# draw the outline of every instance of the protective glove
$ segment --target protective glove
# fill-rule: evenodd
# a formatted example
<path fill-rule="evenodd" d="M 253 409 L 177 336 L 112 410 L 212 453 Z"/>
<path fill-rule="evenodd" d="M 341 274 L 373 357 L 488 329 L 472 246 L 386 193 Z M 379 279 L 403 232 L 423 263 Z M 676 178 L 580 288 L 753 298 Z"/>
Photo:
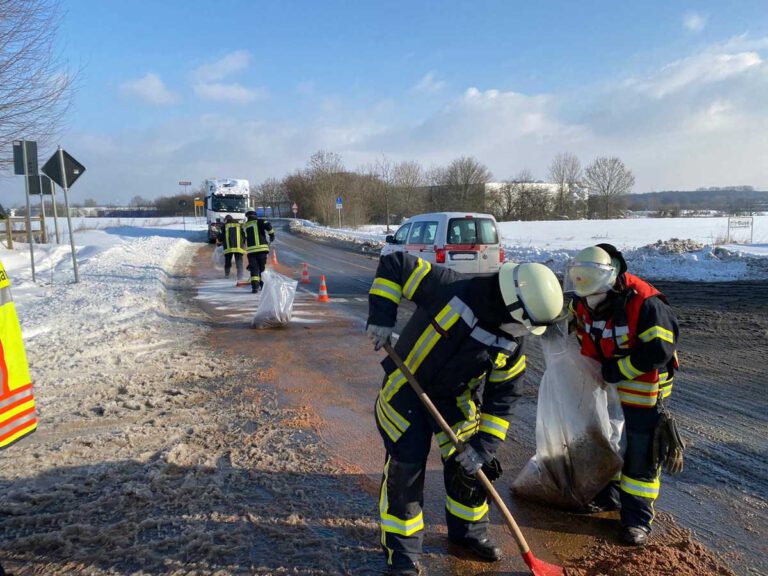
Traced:
<path fill-rule="evenodd" d="M 654 466 L 659 466 L 663 465 L 668 473 L 674 475 L 682 473 L 684 465 L 684 454 L 685 444 L 680 434 L 674 417 L 664 409 L 661 413 L 654 432 L 652 460 Z"/>
<path fill-rule="evenodd" d="M 474 474 L 469 474 L 465 469 L 458 461 L 458 454 L 450 458 L 446 463 L 446 468 L 452 468 L 453 472 L 448 474 L 449 479 L 448 490 L 448 494 L 453 498 L 458 500 L 466 505 L 473 506 L 478 506 L 484 502 L 486 498 L 486 492 Z M 501 476 L 502 470 L 500 463 L 495 457 L 489 462 L 483 464 L 481 468 L 485 474 L 489 481 L 493 482 Z"/>
<path fill-rule="evenodd" d="M 379 326 L 377 325 L 369 324 L 367 327 L 367 334 L 372 341 L 374 346 L 374 350 L 378 351 L 385 343 L 389 342 L 394 329 L 394 327 Z"/>
<path fill-rule="evenodd" d="M 614 384 L 627 379 L 621 372 L 618 366 L 618 362 L 615 360 L 607 360 L 602 363 L 602 376 L 604 381 L 610 383 L 614 383 Z"/>
<path fill-rule="evenodd" d="M 485 462 L 478 452 L 470 445 L 466 444 L 462 452 L 461 452 L 456 455 L 456 461 L 467 474 L 474 476 L 482 467 Z"/>

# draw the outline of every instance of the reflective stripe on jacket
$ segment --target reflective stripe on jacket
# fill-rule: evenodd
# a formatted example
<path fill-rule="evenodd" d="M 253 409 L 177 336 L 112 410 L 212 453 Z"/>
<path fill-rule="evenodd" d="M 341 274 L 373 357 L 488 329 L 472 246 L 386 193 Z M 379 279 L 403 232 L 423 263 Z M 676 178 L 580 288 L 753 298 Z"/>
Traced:
<path fill-rule="evenodd" d="M 663 398 L 671 393 L 673 374 L 678 365 L 675 349 L 679 331 L 677 322 L 663 295 L 650 284 L 629 273 L 624 273 L 625 290 L 620 293 L 610 293 L 606 307 L 612 311 L 596 319 L 583 300 L 578 300 L 574 310 L 578 318 L 577 335 L 580 341 L 582 354 L 602 362 L 617 361 L 619 370 L 625 379 L 616 384 L 622 404 L 639 407 L 654 407 L 661 392 Z"/>
<path fill-rule="evenodd" d="M 22 339 L 21 329 L 11 295 L 10 283 L 1 262 L 0 264 L 0 448 L 5 448 L 34 431 L 37 426 L 37 417 L 27 361 Z"/>
<path fill-rule="evenodd" d="M 269 252 L 269 243 L 274 242 L 275 234 L 270 222 L 264 219 L 255 219 L 253 220 L 248 220 L 243 226 L 245 234 L 245 251 L 249 253 Z M 267 238 L 269 235 L 269 241 Z"/>

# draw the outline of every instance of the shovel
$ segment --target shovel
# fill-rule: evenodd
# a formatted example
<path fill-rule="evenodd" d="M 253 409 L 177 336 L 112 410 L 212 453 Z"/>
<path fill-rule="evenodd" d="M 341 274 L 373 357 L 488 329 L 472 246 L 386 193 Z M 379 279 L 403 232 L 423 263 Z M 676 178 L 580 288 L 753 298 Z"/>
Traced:
<path fill-rule="evenodd" d="M 508 527 L 515 539 L 523 559 L 534 576 L 564 576 L 564 569 L 557 565 L 551 564 L 536 558 L 530 549 L 525 538 L 511 513 L 498 493 L 481 468 L 475 475 L 490 497 L 498 507 Z M 421 401 L 459 452 L 464 449 L 464 444 L 456 435 L 419 384 L 409 369 L 394 350 L 388 341 L 382 346 L 396 365 L 405 376 L 411 386 Z"/>

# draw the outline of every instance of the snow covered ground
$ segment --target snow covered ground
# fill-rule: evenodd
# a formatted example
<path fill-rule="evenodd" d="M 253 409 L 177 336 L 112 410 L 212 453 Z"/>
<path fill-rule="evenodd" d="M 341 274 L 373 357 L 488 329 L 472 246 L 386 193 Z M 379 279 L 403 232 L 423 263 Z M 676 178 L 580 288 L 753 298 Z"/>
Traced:
<path fill-rule="evenodd" d="M 768 278 L 768 216 L 757 216 L 754 220 L 753 243 L 727 243 L 727 218 L 636 219 L 526 222 L 501 222 L 499 228 L 507 260 L 545 262 L 558 272 L 563 272 L 565 263 L 584 247 L 598 243 L 612 243 L 625 253 L 631 271 L 651 279 L 706 281 L 752 280 Z M 315 235 L 357 242 L 384 242 L 385 226 L 364 226 L 355 230 L 317 227 L 313 225 L 304 227 L 307 232 Z M 750 238 L 742 230 L 735 234 L 736 241 L 745 242 Z M 676 243 L 672 239 L 690 240 L 690 242 Z M 393 234 L 397 227 L 390 227 Z"/>

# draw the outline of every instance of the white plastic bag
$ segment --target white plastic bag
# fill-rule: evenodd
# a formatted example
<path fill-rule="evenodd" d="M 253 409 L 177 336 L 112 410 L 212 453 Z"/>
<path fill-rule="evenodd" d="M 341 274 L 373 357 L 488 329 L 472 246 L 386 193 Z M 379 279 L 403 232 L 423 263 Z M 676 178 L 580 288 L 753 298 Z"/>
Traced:
<path fill-rule="evenodd" d="M 223 246 L 217 246 L 212 254 L 212 258 L 213 266 L 217 269 L 224 269 L 225 260 L 223 252 Z"/>
<path fill-rule="evenodd" d="M 280 274 L 266 269 L 261 276 L 264 283 L 258 308 L 250 326 L 256 328 L 269 328 L 285 326 L 289 323 L 292 313 L 292 308 L 298 282 Z"/>
<path fill-rule="evenodd" d="M 568 337 L 566 324 L 562 324 L 549 329 L 541 339 L 546 367 L 539 389 L 536 426 L 536 455 L 530 459 L 513 483 L 512 490 L 517 495 L 549 505 L 567 508 L 580 508 L 589 502 L 615 477 L 622 467 L 624 417 L 617 391 L 613 384 L 604 387 L 599 362 L 581 355 L 576 338 Z"/>

